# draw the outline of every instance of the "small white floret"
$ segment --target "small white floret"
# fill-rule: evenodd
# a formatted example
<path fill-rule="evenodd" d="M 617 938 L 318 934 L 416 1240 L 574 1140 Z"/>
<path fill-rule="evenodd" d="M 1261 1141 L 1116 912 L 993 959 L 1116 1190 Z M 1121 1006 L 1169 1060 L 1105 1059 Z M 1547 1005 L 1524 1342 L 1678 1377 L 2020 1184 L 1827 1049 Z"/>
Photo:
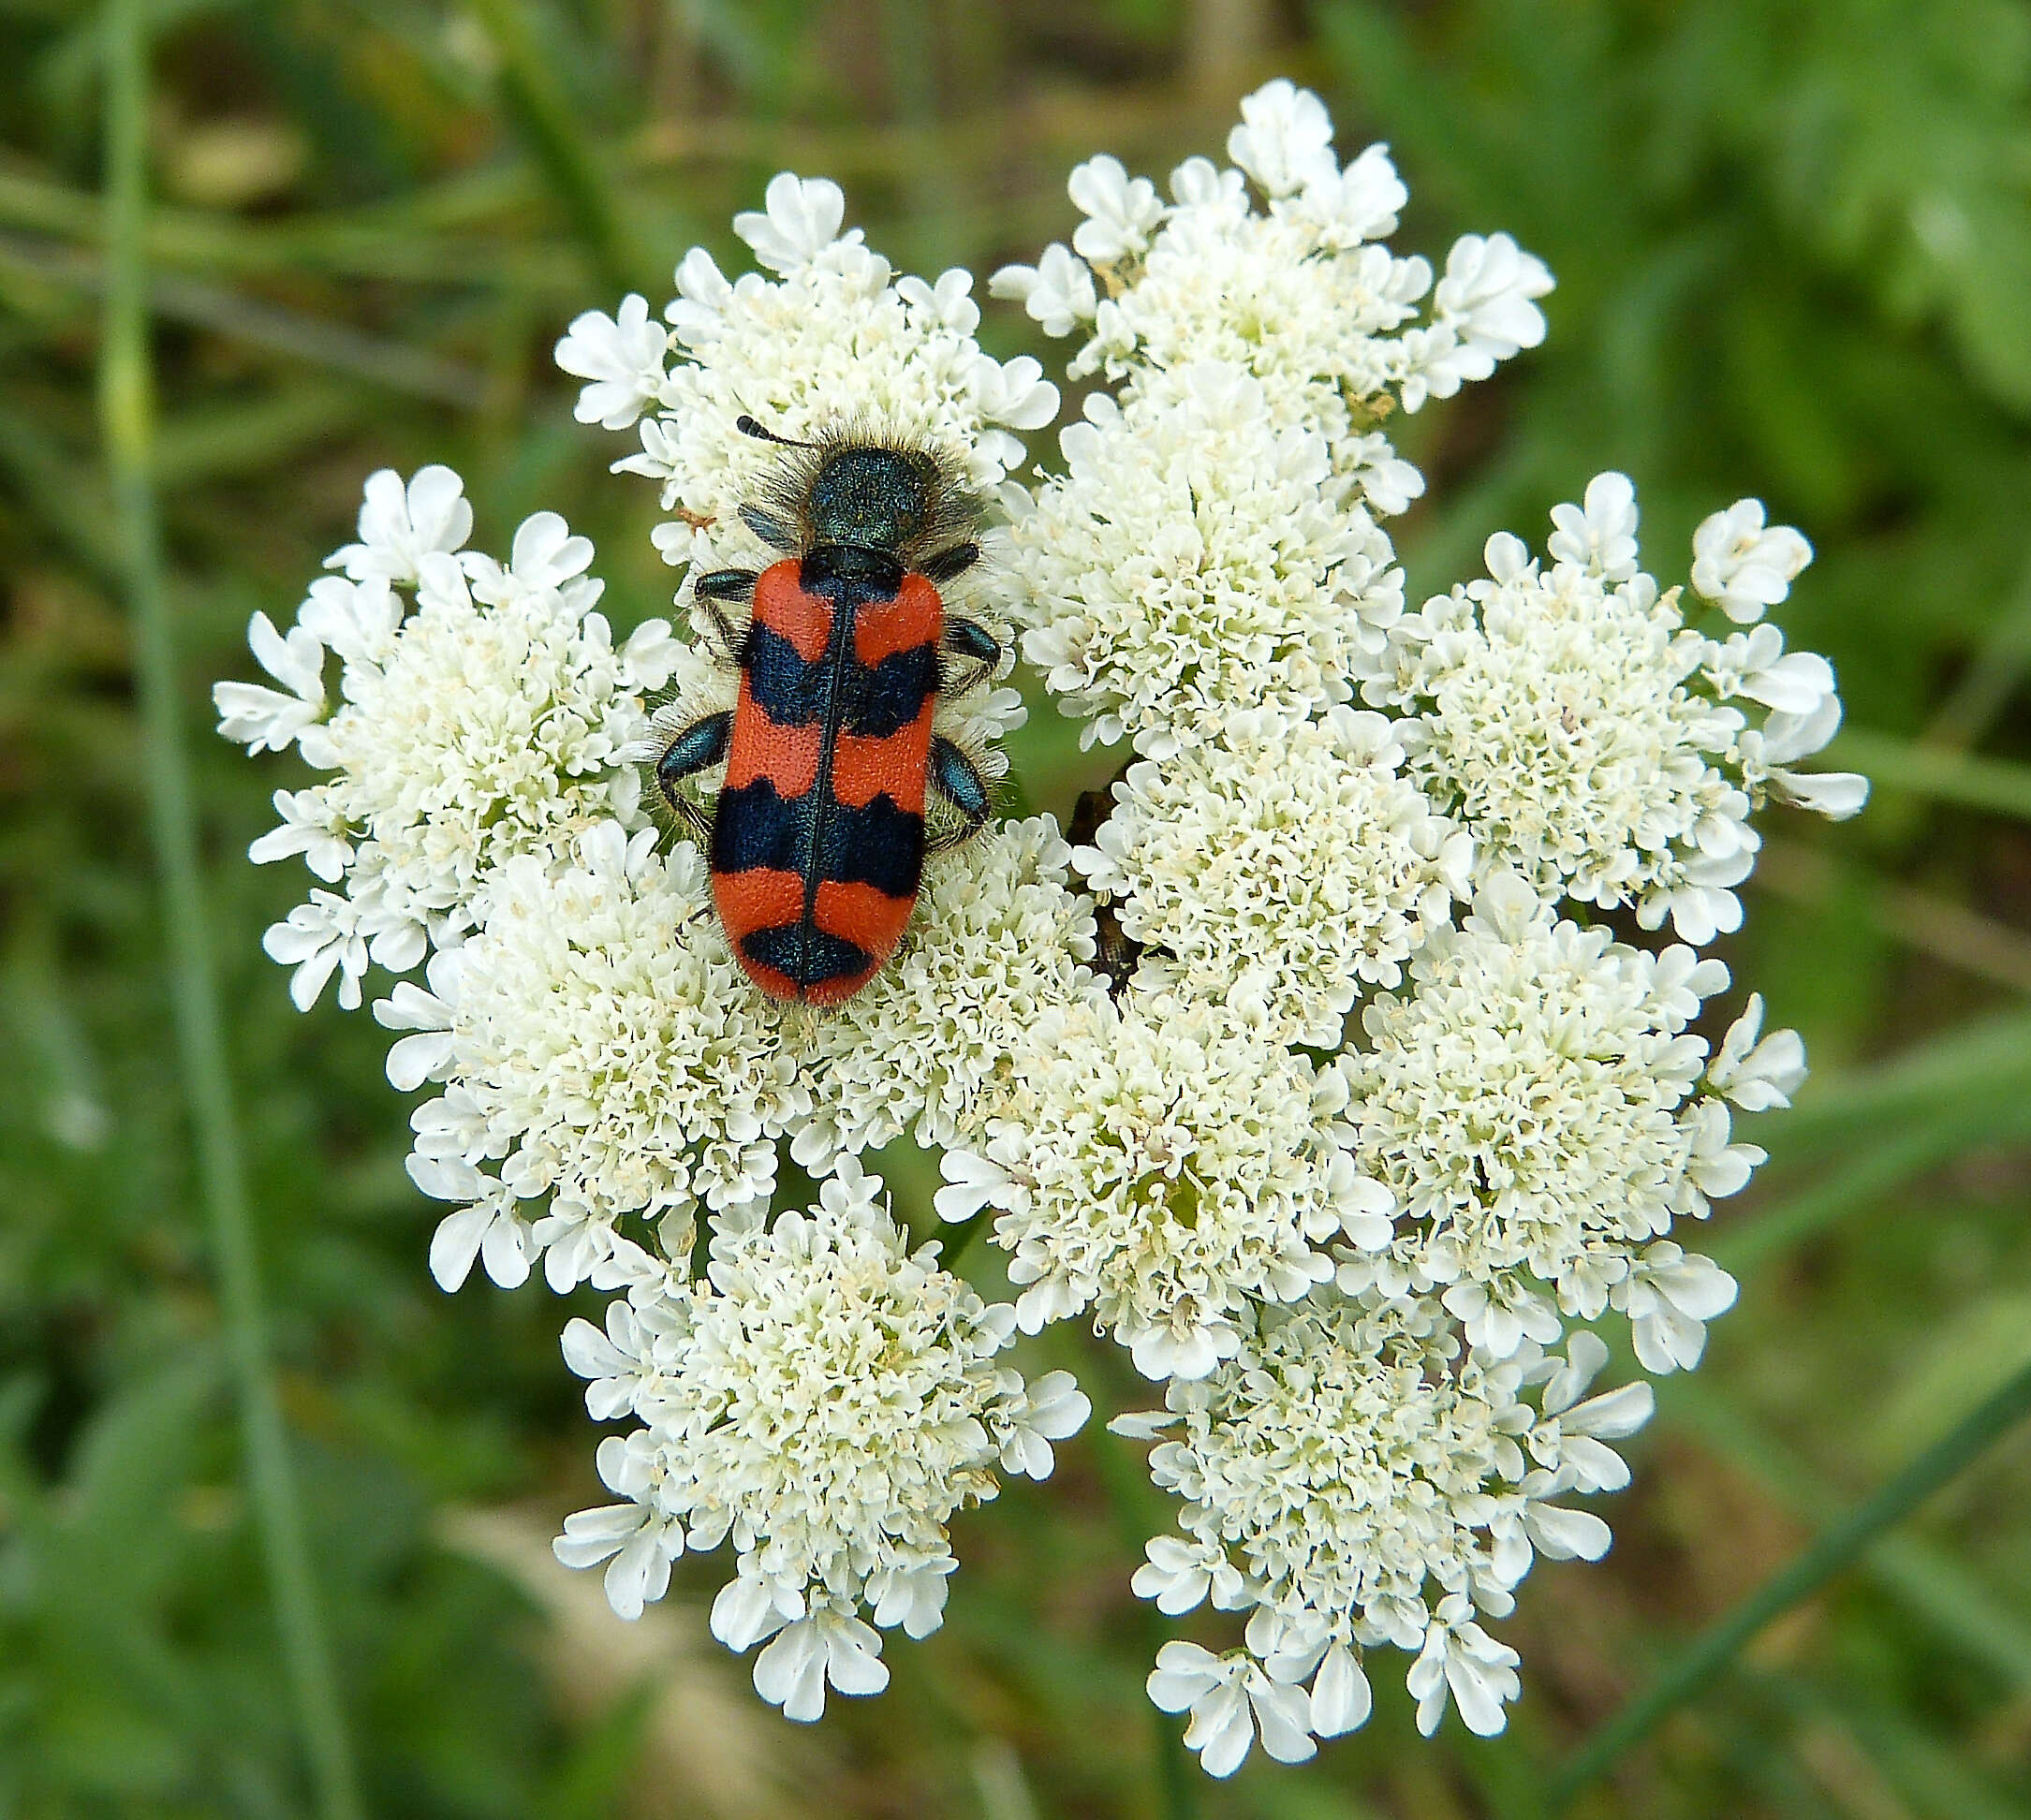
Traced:
<path fill-rule="evenodd" d="M 405 485 L 392 469 L 378 470 L 365 482 L 365 496 L 358 522 L 359 543 L 344 547 L 328 559 L 327 567 L 340 568 L 355 581 L 380 580 L 411 586 L 418 580 L 425 555 L 461 551 L 472 532 L 472 509 L 464 496 L 464 481 L 456 472 L 441 464 L 420 468 Z"/>
<path fill-rule="evenodd" d="M 1707 1257 L 1687 1254 L 1675 1243 L 1662 1242 L 1649 1247 L 1616 1291 L 1614 1304 L 1629 1315 L 1639 1360 L 1647 1371 L 1661 1373 L 1696 1367 L 1704 1348 L 1706 1324 L 1732 1305 L 1737 1294 L 1736 1281 Z"/>
<path fill-rule="evenodd" d="M 1521 1692 L 1517 1651 L 1491 1637 L 1470 1616 L 1471 1607 L 1464 1597 L 1455 1595 L 1443 1602 L 1434 1619 L 1423 1648 L 1406 1679 L 1409 1691 L 1418 1701 L 1417 1725 L 1427 1737 L 1436 1730 L 1450 1693 L 1464 1723 L 1476 1736 L 1494 1736 L 1505 1727 L 1504 1705 Z"/>
<path fill-rule="evenodd" d="M 1149 1696 L 1161 1710 L 1191 1712 L 1185 1741 L 1199 1756 L 1206 1773 L 1223 1779 L 1236 1772 L 1248 1754 L 1259 1731 L 1264 1751 L 1278 1761 L 1292 1763 L 1308 1760 L 1317 1749 L 1311 1736 L 1309 1700 L 1303 1689 L 1275 1684 L 1248 1656 L 1236 1651 L 1218 1658 L 1191 1642 L 1172 1641 L 1163 1645 L 1147 1682 Z"/>
<path fill-rule="evenodd" d="M 1779 1030 L 1763 1038 L 1760 1035 L 1764 1005 L 1761 994 L 1752 992 L 1740 1017 L 1726 1034 L 1707 1072 L 1708 1082 L 1741 1108 L 1751 1112 L 1787 1107 L 1807 1073 L 1803 1041 L 1794 1030 Z"/>
<path fill-rule="evenodd" d="M 1705 519 L 1694 533 L 1692 583 L 1697 592 L 1719 605 L 1729 619 L 1739 624 L 1752 624 L 1787 597 L 1791 584 L 1814 558 L 1812 548 L 1800 532 L 1787 525 L 1766 526 L 1763 503 L 1750 497 Z"/>
<path fill-rule="evenodd" d="M 1289 195 L 1337 172 L 1337 161 L 1332 150 L 1332 122 L 1318 95 L 1277 78 L 1241 101 L 1242 124 L 1229 131 L 1227 152 L 1269 198 Z"/>
<path fill-rule="evenodd" d="M 664 378 L 669 330 L 650 317 L 646 300 L 637 293 L 625 297 L 615 317 L 596 310 L 585 312 L 573 320 L 566 336 L 557 343 L 553 358 L 561 370 L 589 382 L 582 388 L 574 413 L 579 422 L 596 423 L 612 432 L 629 429 L 657 396 Z"/>
<path fill-rule="evenodd" d="M 285 749 L 307 727 L 324 717 L 327 703 L 320 675 L 327 652 L 311 632 L 297 626 L 285 638 L 260 611 L 250 620 L 249 642 L 258 662 L 288 689 L 287 695 L 258 684 L 221 682 L 213 685 L 213 701 L 220 717 L 221 736 L 247 745 L 250 753 Z"/>
<path fill-rule="evenodd" d="M 1613 584 L 1628 580 L 1638 572 L 1637 533 L 1639 519 L 1633 485 L 1626 475 L 1611 472 L 1598 475 L 1588 485 L 1582 507 L 1565 503 L 1553 508 L 1553 533 L 1547 547 L 1554 561 L 1572 564 Z"/>
<path fill-rule="evenodd" d="M 1141 257 L 1165 212 L 1154 186 L 1144 178 L 1130 180 L 1119 160 L 1102 154 L 1073 169 L 1067 184 L 1071 199 L 1087 218 L 1075 232 L 1072 245 L 1081 257 L 1097 268 Z"/>
<path fill-rule="evenodd" d="M 787 171 L 775 175 L 766 187 L 764 212 L 744 212 L 734 216 L 734 231 L 752 247 L 758 263 L 777 272 L 789 273 L 812 262 L 837 240 L 844 218 L 845 198 L 840 186 L 827 179 L 801 179 Z"/>

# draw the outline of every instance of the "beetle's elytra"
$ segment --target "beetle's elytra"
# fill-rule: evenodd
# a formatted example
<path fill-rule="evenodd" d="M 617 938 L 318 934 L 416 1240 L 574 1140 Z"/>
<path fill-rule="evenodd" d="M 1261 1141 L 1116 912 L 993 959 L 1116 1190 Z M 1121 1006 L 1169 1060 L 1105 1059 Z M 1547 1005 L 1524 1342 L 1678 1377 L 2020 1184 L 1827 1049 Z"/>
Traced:
<path fill-rule="evenodd" d="M 663 795 L 708 845 L 715 905 L 742 967 L 771 996 L 819 1005 L 838 1005 L 866 985 L 899 944 L 918 896 L 925 853 L 927 793 L 957 811 L 958 827 L 929 844 L 950 845 L 979 831 L 991 806 L 975 761 L 932 728 L 937 698 L 969 689 L 993 672 L 1001 653 L 995 638 L 970 619 L 947 619 L 939 587 L 976 564 L 980 506 L 949 461 L 924 448 L 845 432 L 793 445 L 743 417 L 742 430 L 796 451 L 742 518 L 764 543 L 787 553 L 763 570 L 726 569 L 701 576 L 694 592 L 714 620 L 727 660 L 741 672 L 737 706 L 683 727 L 655 768 Z M 725 759 L 725 784 L 708 814 L 684 787 L 685 779 Z M 748 624 L 736 628 L 725 604 L 747 604 Z"/>

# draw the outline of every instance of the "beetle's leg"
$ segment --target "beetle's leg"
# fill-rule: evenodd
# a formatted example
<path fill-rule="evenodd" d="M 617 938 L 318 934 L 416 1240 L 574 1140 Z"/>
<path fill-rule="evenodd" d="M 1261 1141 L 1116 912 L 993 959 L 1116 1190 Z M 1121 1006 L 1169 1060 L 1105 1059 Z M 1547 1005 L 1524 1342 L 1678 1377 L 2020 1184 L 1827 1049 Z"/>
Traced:
<path fill-rule="evenodd" d="M 927 840 L 927 851 L 939 852 L 957 846 L 978 834 L 986 823 L 992 809 L 988 789 L 975 763 L 949 739 L 935 735 L 930 745 L 928 780 L 933 788 L 965 817 L 962 826 Z"/>
<path fill-rule="evenodd" d="M 695 602 L 707 616 L 721 642 L 723 655 L 729 664 L 738 668 L 744 654 L 745 638 L 718 603 L 725 601 L 751 603 L 758 575 L 754 571 L 738 567 L 707 572 L 699 579 L 693 591 Z"/>
<path fill-rule="evenodd" d="M 993 635 L 973 620 L 961 618 L 947 623 L 942 648 L 966 661 L 963 667 L 955 667 L 951 673 L 941 680 L 941 693 L 951 697 L 961 696 L 993 676 L 1002 657 L 1002 647 Z"/>
<path fill-rule="evenodd" d="M 668 803 L 685 822 L 701 846 L 709 845 L 712 832 L 712 818 L 679 787 L 684 780 L 725 759 L 730 739 L 732 712 L 724 712 L 702 717 L 679 732 L 655 765 L 656 781 Z"/>
<path fill-rule="evenodd" d="M 739 515 L 751 531 L 763 542 L 785 552 L 794 552 L 798 542 L 797 532 L 777 515 L 752 505 L 743 505 L 739 509 Z"/>
<path fill-rule="evenodd" d="M 922 572 L 934 582 L 942 585 L 975 565 L 982 554 L 977 542 L 966 540 L 934 554 L 925 562 Z"/>

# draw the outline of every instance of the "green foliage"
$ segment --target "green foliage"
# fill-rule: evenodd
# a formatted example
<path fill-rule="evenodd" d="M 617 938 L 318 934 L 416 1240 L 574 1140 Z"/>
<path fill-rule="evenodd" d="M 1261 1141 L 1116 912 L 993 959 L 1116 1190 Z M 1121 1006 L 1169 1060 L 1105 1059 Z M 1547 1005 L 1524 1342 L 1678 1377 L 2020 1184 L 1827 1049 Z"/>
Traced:
<path fill-rule="evenodd" d="M 2031 7 L 2013 0 L 1444 0 L 1409 4 L 733 4 L 733 0 L 163 0 L 151 130 L 163 512 L 208 900 L 287 1420 L 368 1812 L 410 1817 L 846 1813 L 1499 1816 L 1538 1812 L 1548 1774 L 1705 1627 L 2002 1384 L 2024 1358 L 2031 1079 L 2027 669 L 2031 631 Z M 1796 1112 L 1770 1119 L 1768 1186 L 1723 1213 L 1715 1249 L 1745 1284 L 1697 1382 L 1668 1387 L 1602 1567 L 1540 1569 L 1508 1629 L 1526 1655 L 1527 1694 L 1504 1739 L 1417 1740 L 1399 1679 L 1378 1674 L 1376 1718 L 1302 1772 L 1253 1762 L 1229 1787 L 1175 1781 L 1174 1724 L 1153 1725 L 1141 1687 L 1153 1631 L 1125 1582 L 1163 1507 L 1104 1433 L 1066 1448 L 1060 1477 L 966 1519 L 948 1630 L 891 1652 L 895 1689 L 802 1735 L 758 1706 L 701 1625 L 708 1576 L 683 1572 L 670 1606 L 623 1635 L 543 1555 L 556 1516 L 593 1498 L 592 1433 L 555 1349 L 562 1312 L 540 1292 L 437 1294 L 375 1027 L 326 1007 L 299 1018 L 257 942 L 298 881 L 243 861 L 279 777 L 210 737 L 204 683 L 243 672 L 246 616 L 285 611 L 349 524 L 365 471 L 446 460 L 464 471 L 489 545 L 542 505 L 591 534 L 623 628 L 668 600 L 646 489 L 608 478 L 609 440 L 577 425 L 547 352 L 569 317 L 702 242 L 735 262 L 729 220 L 779 167 L 837 175 L 873 242 L 904 261 L 991 268 L 1069 229 L 1064 171 L 1097 148 L 1154 173 L 1223 138 L 1235 95 L 1281 68 L 1322 88 L 1347 148 L 1389 139 L 1414 194 L 1403 238 L 1433 255 L 1458 230 L 1508 228 L 1558 273 L 1547 346 L 1402 427 L 1433 488 L 1404 531 L 1414 593 L 1448 585 L 1498 525 L 1532 534 L 1599 468 L 1631 472 L 1661 567 L 1706 510 L 1756 492 L 1819 549 L 1785 621 L 1838 664 L 1860 762 L 1895 787 L 1839 831 L 1779 821 L 1729 962 L 1806 1036 L 1821 1070 Z M 170 1015 L 131 644 L 92 398 L 107 257 L 100 236 L 101 34 L 95 7 L 7 0 L 0 18 L 0 1815 L 156 1819 L 307 1814 L 311 1790 L 250 1511 Z M 2031 1667 L 2031 1458 L 2020 1434 L 1955 1482 L 1575 1801 L 1587 1815 L 2006 1814 L 2031 1805 L 2021 1732 Z M 1061 813 L 1109 770 L 1044 709 L 1013 755 L 1027 804 Z M 1145 1397 L 1108 1353 L 1053 1332 L 1104 1409 Z M 1015 311 L 989 308 L 990 344 L 1052 357 Z M 891 1173 L 920 1218 L 929 1177 L 905 1162 Z"/>

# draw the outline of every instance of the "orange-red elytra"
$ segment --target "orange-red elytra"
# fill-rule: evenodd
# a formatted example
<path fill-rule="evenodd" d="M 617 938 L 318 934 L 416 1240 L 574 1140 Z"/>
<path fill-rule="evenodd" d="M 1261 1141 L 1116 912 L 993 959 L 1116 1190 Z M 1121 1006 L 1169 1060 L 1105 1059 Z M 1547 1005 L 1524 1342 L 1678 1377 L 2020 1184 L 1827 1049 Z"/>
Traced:
<path fill-rule="evenodd" d="M 958 813 L 960 826 L 938 845 L 967 838 L 985 824 L 991 804 L 977 765 L 932 727 L 938 696 L 972 686 L 992 672 L 1001 653 L 993 637 L 969 619 L 948 619 L 939 588 L 977 562 L 979 507 L 949 460 L 909 443 L 842 431 L 793 445 L 743 418 L 743 431 L 798 451 L 741 517 L 781 558 L 761 570 L 726 569 L 701 576 L 695 588 L 741 678 L 735 709 L 693 722 L 673 736 L 655 767 L 660 789 L 709 847 L 714 903 L 741 966 L 770 995 L 821 1006 L 837 1005 L 864 988 L 902 941 L 919 892 L 925 853 L 927 795 L 935 794 Z M 684 790 L 684 780 L 724 759 L 725 781 L 709 815 Z M 749 624 L 737 631 L 720 603 L 749 602 Z"/>

